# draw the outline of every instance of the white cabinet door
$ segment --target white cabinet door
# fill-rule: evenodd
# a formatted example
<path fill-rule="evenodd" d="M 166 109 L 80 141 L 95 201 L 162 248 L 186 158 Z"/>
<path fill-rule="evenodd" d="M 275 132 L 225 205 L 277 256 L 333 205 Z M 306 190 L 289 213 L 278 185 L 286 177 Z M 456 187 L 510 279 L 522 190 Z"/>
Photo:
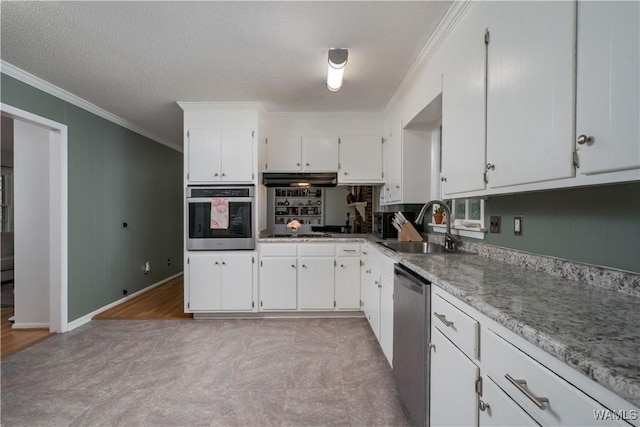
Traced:
<path fill-rule="evenodd" d="M 430 425 L 435 427 L 440 426 L 473 426 L 478 425 L 478 401 L 475 389 L 475 383 L 479 376 L 479 368 L 447 339 L 437 328 L 433 327 L 431 339 L 431 371 L 430 400 Z"/>
<path fill-rule="evenodd" d="M 529 2 L 489 2 L 494 12 L 489 22 L 490 40 L 488 48 L 487 143 L 487 163 L 494 166 L 489 173 L 489 186 L 493 188 L 567 178 L 576 175 L 573 164 L 574 132 L 574 68 L 576 29 L 576 2 Z M 465 157 L 469 153 L 459 153 Z"/>
<path fill-rule="evenodd" d="M 381 191 L 382 202 L 387 203 L 401 201 L 401 191 L 393 191 L 393 189 L 399 190 L 402 180 L 402 120 L 396 112 L 392 112 L 387 122 L 387 131 L 385 134 L 385 141 L 383 144 L 383 164 L 384 180 L 385 184 Z"/>
<path fill-rule="evenodd" d="M 503 427 L 522 426 L 537 426 L 539 425 L 518 405 L 507 395 L 487 376 L 483 376 L 481 401 L 483 402 L 479 416 L 479 424 L 481 427 L 490 426 Z"/>
<path fill-rule="evenodd" d="M 316 309 L 320 310 L 333 309 L 335 300 L 334 289 L 334 261 L 333 257 L 301 257 L 299 265 L 299 283 L 300 303 L 299 305 L 301 309 Z"/>
<path fill-rule="evenodd" d="M 592 174 L 640 168 L 640 123 L 640 77 L 640 3 L 636 1 L 579 1 L 578 6 L 578 42 L 576 134 L 592 137 L 591 141 L 578 146 L 580 166 L 578 170 L 581 174 Z"/>
<path fill-rule="evenodd" d="M 187 180 L 190 182 L 212 182 L 220 180 L 220 163 L 221 131 L 209 129 L 192 129 L 188 131 L 187 164 Z"/>
<path fill-rule="evenodd" d="M 250 254 L 240 254 L 236 255 L 228 255 L 220 258 L 220 279 L 221 309 L 231 311 L 251 311 L 254 305 L 253 288 L 253 265 L 254 255 Z"/>
<path fill-rule="evenodd" d="M 301 138 L 298 136 L 277 136 L 275 137 L 268 137 L 266 140 L 267 161 L 265 166 L 265 170 L 270 172 L 275 171 L 300 171 L 302 166 L 301 163 Z"/>
<path fill-rule="evenodd" d="M 445 48 L 454 53 L 451 57 L 443 75 L 442 118 L 442 162 L 441 169 L 443 196 L 453 196 L 457 193 L 486 189 L 483 175 L 486 167 L 485 150 L 485 118 L 486 86 L 485 82 L 486 48 L 484 37 L 487 24 L 485 16 L 486 5 L 481 2 L 472 4 L 446 43 Z"/>
<path fill-rule="evenodd" d="M 221 296 L 220 292 L 221 288 L 220 277 L 220 262 L 219 257 L 206 254 L 199 254 L 188 256 L 189 282 L 189 311 L 208 311 L 219 310 L 221 307 Z"/>
<path fill-rule="evenodd" d="M 259 281 L 260 307 L 261 310 L 295 310 L 297 306 L 297 259 L 294 257 L 262 257 L 260 263 L 260 277 Z"/>
<path fill-rule="evenodd" d="M 220 171 L 220 180 L 226 182 L 252 182 L 254 177 L 253 162 L 253 131 L 249 130 L 221 130 L 221 143 L 220 156 L 221 160 Z"/>
<path fill-rule="evenodd" d="M 330 172 L 334 172 L 338 171 L 339 155 L 339 150 L 338 137 L 302 137 L 302 170 L 308 172 L 316 172 L 321 171 Z"/>
<path fill-rule="evenodd" d="M 393 284 L 385 277 L 381 275 L 380 282 L 380 344 L 385 355 L 390 365 L 393 363 Z"/>
<path fill-rule="evenodd" d="M 339 183 L 371 183 L 382 182 L 382 145 L 380 137 L 372 136 L 349 136 L 340 138 L 340 170 L 338 176 Z"/>
<path fill-rule="evenodd" d="M 360 310 L 360 259 L 357 257 L 338 257 L 336 260 L 335 281 L 335 297 L 337 309 L 356 310 Z"/>
<path fill-rule="evenodd" d="M 364 282 L 364 312 L 377 339 L 380 340 L 380 291 L 379 287 L 380 283 L 380 275 L 369 263 L 365 263 Z"/>

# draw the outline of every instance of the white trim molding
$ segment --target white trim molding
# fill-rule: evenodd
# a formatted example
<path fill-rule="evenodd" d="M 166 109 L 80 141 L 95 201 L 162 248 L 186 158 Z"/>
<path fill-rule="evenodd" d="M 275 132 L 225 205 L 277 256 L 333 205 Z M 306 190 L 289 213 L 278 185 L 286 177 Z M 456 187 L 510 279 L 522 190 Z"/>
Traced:
<path fill-rule="evenodd" d="M 87 111 L 109 121 L 155 141 L 179 152 L 183 152 L 182 147 L 155 134 L 137 125 L 87 101 L 69 92 L 2 60 L 0 63 L 0 71 L 5 74 L 33 87 Z"/>

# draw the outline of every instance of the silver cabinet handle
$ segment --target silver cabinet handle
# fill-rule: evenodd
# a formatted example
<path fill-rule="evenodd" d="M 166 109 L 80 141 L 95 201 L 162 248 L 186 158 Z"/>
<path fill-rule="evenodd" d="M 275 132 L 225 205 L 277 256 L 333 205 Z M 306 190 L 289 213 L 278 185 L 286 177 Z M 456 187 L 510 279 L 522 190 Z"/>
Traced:
<path fill-rule="evenodd" d="M 491 163 L 487 163 L 486 168 L 487 171 L 491 170 L 495 170 L 495 165 Z"/>
<path fill-rule="evenodd" d="M 441 182 L 446 182 L 447 180 L 447 178 L 445 177 L 441 177 Z"/>
<path fill-rule="evenodd" d="M 549 404 L 549 399 L 544 397 L 537 397 L 527 388 L 525 380 L 519 380 L 515 379 L 508 374 L 505 374 L 505 378 L 510 382 L 521 392 L 535 404 L 539 408 L 543 410 L 546 409 L 544 405 L 545 403 Z"/>
<path fill-rule="evenodd" d="M 585 143 L 589 143 L 593 142 L 593 137 L 582 134 L 577 138 L 577 143 L 580 145 L 584 145 Z"/>
<path fill-rule="evenodd" d="M 358 251 L 354 249 L 353 249 L 344 249 L 344 252 L 351 252 L 353 253 Z"/>
<path fill-rule="evenodd" d="M 490 410 L 490 405 L 481 400 L 479 400 L 479 407 L 480 411 Z"/>
<path fill-rule="evenodd" d="M 435 344 L 431 343 L 428 344 L 429 349 L 434 349 L 436 348 Z"/>
<path fill-rule="evenodd" d="M 445 315 L 438 314 L 437 312 L 434 312 L 434 316 L 444 323 L 447 327 L 453 326 L 454 322 L 447 320 Z"/>

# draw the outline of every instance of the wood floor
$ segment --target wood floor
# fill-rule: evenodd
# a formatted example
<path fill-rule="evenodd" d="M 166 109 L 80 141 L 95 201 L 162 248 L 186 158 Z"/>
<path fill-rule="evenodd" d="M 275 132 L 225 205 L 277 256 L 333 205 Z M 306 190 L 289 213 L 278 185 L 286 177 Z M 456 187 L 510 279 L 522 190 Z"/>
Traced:
<path fill-rule="evenodd" d="M 106 311 L 94 316 L 94 320 L 101 319 L 179 319 L 192 318 L 191 314 L 185 314 L 183 307 L 184 296 L 183 289 L 183 275 Z M 1 311 L 1 358 L 12 354 L 39 342 L 54 334 L 45 329 L 12 329 L 12 323 L 8 320 L 14 313 L 14 309 L 3 309 Z"/>
<path fill-rule="evenodd" d="M 9 318 L 14 315 L 14 308 L 1 308 L 1 347 L 0 356 L 3 357 L 13 354 L 23 349 L 39 342 L 53 335 L 48 329 L 12 329 L 13 323 L 9 321 Z"/>
<path fill-rule="evenodd" d="M 184 304 L 183 277 L 182 275 L 166 283 L 101 313 L 93 317 L 94 320 L 105 319 L 128 319 L 132 320 L 151 319 L 179 319 L 192 318 L 191 314 L 184 314 Z"/>

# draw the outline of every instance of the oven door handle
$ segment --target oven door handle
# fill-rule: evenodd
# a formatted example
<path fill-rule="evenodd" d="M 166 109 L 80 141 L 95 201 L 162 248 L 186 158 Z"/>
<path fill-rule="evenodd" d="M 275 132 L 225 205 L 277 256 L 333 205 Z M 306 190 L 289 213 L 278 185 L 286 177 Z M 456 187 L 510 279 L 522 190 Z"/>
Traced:
<path fill-rule="evenodd" d="M 244 202 L 253 202 L 255 198 L 249 197 L 227 197 L 229 203 Z M 210 198 L 187 198 L 187 203 L 210 203 L 212 199 L 217 197 L 212 197 Z"/>

